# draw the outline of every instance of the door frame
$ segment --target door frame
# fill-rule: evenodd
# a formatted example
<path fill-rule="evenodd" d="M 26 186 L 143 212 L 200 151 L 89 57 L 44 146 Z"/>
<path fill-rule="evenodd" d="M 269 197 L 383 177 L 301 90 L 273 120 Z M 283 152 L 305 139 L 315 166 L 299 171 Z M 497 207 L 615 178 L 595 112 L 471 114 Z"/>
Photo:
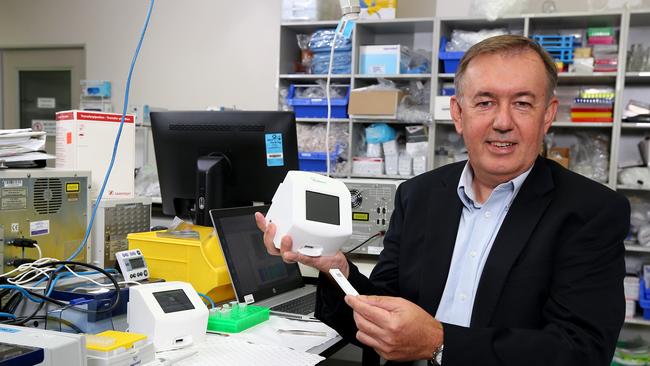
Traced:
<path fill-rule="evenodd" d="M 71 72 L 71 100 L 73 109 L 79 107 L 79 96 L 81 93 L 81 88 L 80 81 L 85 79 L 86 71 L 86 49 L 84 45 L 62 45 L 58 46 L 38 46 L 12 47 L 0 48 L 0 128 L 4 129 L 19 128 L 20 124 L 19 107 L 20 107 L 19 92 L 19 71 L 71 71 L 78 66 L 79 68 L 78 72 Z M 39 62 L 38 52 L 61 51 L 67 50 L 76 51 L 81 51 L 81 59 L 79 64 L 73 65 L 74 61 L 60 60 L 53 61 L 51 58 L 47 63 Z M 23 59 L 23 64 L 16 68 L 10 69 L 7 63 L 7 53 L 12 51 L 27 52 L 22 56 L 28 58 L 27 63 Z M 15 89 L 11 91 L 17 98 L 11 102 L 9 99 L 11 95 L 5 91 L 13 83 Z M 71 53 L 68 57 L 77 57 Z M 33 55 L 29 55 L 28 52 L 33 52 Z"/>

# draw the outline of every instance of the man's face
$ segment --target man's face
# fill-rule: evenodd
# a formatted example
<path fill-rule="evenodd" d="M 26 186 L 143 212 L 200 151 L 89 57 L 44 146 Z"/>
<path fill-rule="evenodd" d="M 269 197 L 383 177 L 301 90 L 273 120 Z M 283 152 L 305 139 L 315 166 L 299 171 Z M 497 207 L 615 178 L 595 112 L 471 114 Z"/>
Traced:
<path fill-rule="evenodd" d="M 451 109 L 456 131 L 463 136 L 475 177 L 484 183 L 494 185 L 507 181 L 526 171 L 534 162 L 540 150 L 541 143 L 555 116 L 558 102 L 555 97 L 549 99 L 546 95 L 547 83 L 545 67 L 540 57 L 532 49 L 501 54 L 483 54 L 472 59 L 467 68 L 462 81 L 462 96 L 456 96 L 451 98 Z"/>

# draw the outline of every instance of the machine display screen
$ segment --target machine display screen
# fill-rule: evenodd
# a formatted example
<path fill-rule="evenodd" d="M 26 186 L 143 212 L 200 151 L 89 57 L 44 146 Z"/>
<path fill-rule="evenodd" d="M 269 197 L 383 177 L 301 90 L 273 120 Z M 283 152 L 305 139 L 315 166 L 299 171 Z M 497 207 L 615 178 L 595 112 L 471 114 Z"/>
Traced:
<path fill-rule="evenodd" d="M 141 257 L 134 257 L 136 258 L 132 258 L 128 259 L 127 264 L 127 269 L 130 271 L 136 269 L 145 267 L 144 259 Z"/>
<path fill-rule="evenodd" d="M 335 225 L 340 225 L 340 216 L 339 197 L 310 191 L 306 191 L 306 219 L 312 221 L 320 222 Z"/>
<path fill-rule="evenodd" d="M 183 290 L 178 289 L 176 290 L 171 290 L 158 292 L 154 292 L 153 295 L 162 309 L 166 313 L 171 313 L 180 311 L 191 310 L 195 308 L 192 303 Z"/>

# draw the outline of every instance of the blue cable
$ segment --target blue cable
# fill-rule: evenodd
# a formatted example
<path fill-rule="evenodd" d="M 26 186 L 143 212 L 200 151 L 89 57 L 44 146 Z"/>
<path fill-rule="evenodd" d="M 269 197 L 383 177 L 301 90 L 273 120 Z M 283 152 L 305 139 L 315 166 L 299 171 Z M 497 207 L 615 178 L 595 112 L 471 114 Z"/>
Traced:
<path fill-rule="evenodd" d="M 138 44 L 132 60 L 126 83 L 125 96 L 121 120 L 115 140 L 113 151 L 110 163 L 105 175 L 104 179 L 95 204 L 92 213 L 86 232 L 81 244 L 67 260 L 70 261 L 75 259 L 87 244 L 87 241 L 91 232 L 97 210 L 101 201 L 102 197 L 113 167 L 125 119 L 128 103 L 130 88 L 131 78 L 133 71 L 146 31 L 150 18 L 152 9 L 154 4 L 154 0 L 151 0 L 146 17 L 146 18 Z"/>
<path fill-rule="evenodd" d="M 202 293 L 197 292 L 198 295 L 207 300 L 210 304 L 212 309 L 214 309 L 216 306 L 214 302 L 211 298 L 206 295 Z"/>
<path fill-rule="evenodd" d="M 43 302 L 43 300 L 36 298 L 32 297 L 26 290 L 18 286 L 14 285 L 0 285 L 0 289 L 10 289 L 19 291 L 22 295 L 26 297 L 30 300 L 34 302 L 39 303 Z"/>
<path fill-rule="evenodd" d="M 13 319 L 15 320 L 16 318 L 17 317 L 13 314 L 9 313 L 0 312 L 0 317 L 8 318 Z"/>

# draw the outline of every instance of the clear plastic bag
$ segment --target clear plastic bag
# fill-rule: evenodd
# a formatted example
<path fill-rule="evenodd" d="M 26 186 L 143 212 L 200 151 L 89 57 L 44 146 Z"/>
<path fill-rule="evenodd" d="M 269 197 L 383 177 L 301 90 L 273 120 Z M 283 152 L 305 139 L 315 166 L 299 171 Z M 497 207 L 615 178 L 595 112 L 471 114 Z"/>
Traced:
<path fill-rule="evenodd" d="M 579 142 L 571 147 L 571 152 L 570 169 L 597 181 L 604 183 L 608 182 L 609 166 L 609 136 L 602 134 L 596 134 L 585 132 L 580 132 L 575 134 Z"/>
<path fill-rule="evenodd" d="M 312 52 L 317 53 L 321 53 L 330 52 L 332 43 L 334 39 L 335 33 L 335 29 L 321 29 L 314 32 L 311 36 L 309 43 L 309 48 Z M 347 39 L 341 36 L 337 36 L 336 39 L 335 51 L 351 51 L 352 47 L 351 39 Z"/>
<path fill-rule="evenodd" d="M 471 8 L 472 12 L 472 15 L 476 15 L 484 17 L 491 21 L 493 21 L 505 15 L 521 15 L 528 6 L 528 0 L 492 0 L 488 1 L 484 0 L 472 0 Z"/>
<path fill-rule="evenodd" d="M 298 148 L 300 152 L 326 152 L 325 142 L 326 130 L 326 124 L 322 123 L 298 123 L 296 127 L 298 139 Z M 349 133 L 348 124 L 342 123 L 331 123 L 330 128 L 329 143 L 330 153 L 338 152 L 337 162 L 334 173 L 347 171 L 347 165 Z"/>
<path fill-rule="evenodd" d="M 491 37 L 510 33 L 506 28 L 498 28 L 496 29 L 484 29 L 476 32 L 460 30 L 453 30 L 451 38 L 447 43 L 445 47 L 445 51 L 450 52 L 462 52 L 466 51 L 475 44 L 483 40 Z"/>
<path fill-rule="evenodd" d="M 155 197 L 161 197 L 159 182 L 156 167 L 149 165 L 145 165 L 139 169 L 135 177 L 135 192 L 136 196 Z"/>

